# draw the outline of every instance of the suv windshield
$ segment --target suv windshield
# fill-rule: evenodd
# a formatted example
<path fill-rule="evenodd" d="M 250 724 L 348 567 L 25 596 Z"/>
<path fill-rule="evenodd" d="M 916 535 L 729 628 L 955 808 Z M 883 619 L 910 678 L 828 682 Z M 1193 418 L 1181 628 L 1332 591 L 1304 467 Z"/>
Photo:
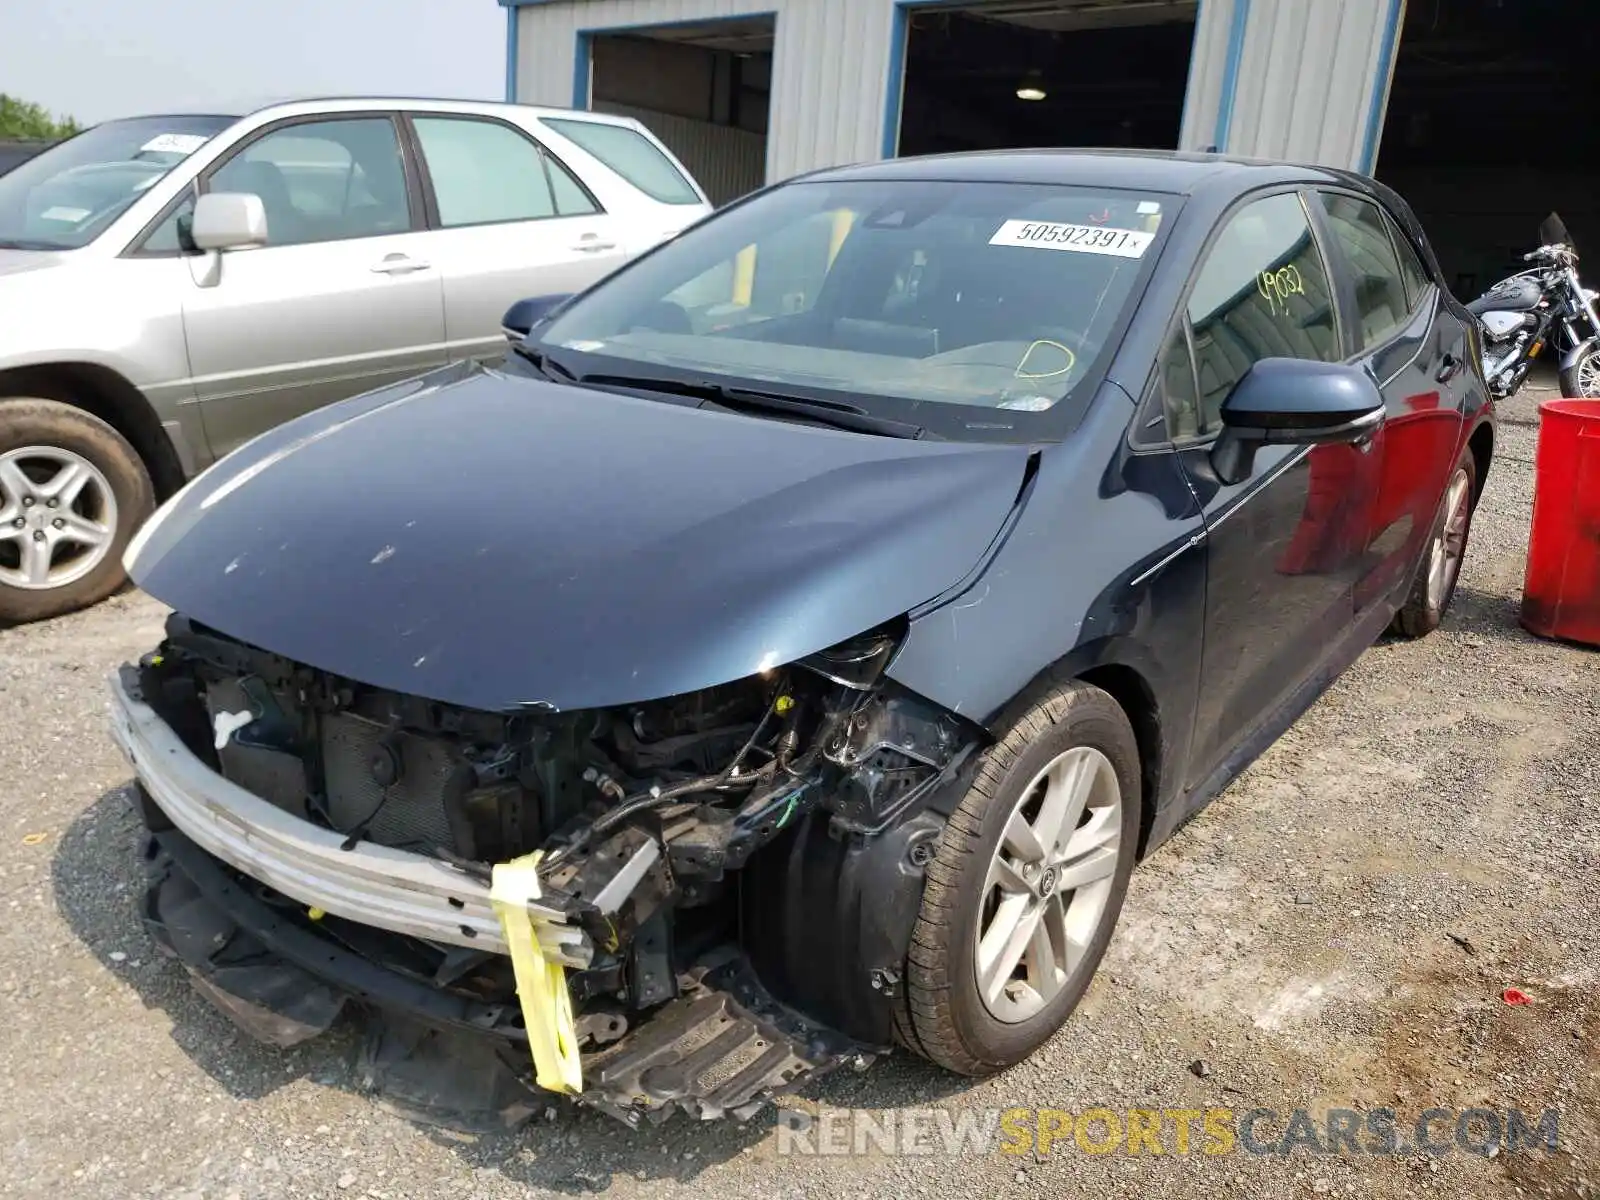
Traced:
<path fill-rule="evenodd" d="M 537 347 L 573 373 L 646 378 L 658 371 L 680 382 L 688 378 L 838 400 L 959 435 L 963 429 L 1035 431 L 1038 423 L 1019 414 L 1051 411 L 1094 374 L 1113 342 L 1164 219 L 1170 221 L 1176 199 L 1166 195 L 1056 185 L 865 180 L 797 183 L 769 191 L 706 221 L 599 285 L 533 334 Z"/>
<path fill-rule="evenodd" d="M 78 248 L 88 244 L 147 189 L 217 133 L 232 124 L 233 118 L 214 116 L 176 116 L 108 121 L 43 152 L 0 177 L 0 248 L 53 250 Z"/>

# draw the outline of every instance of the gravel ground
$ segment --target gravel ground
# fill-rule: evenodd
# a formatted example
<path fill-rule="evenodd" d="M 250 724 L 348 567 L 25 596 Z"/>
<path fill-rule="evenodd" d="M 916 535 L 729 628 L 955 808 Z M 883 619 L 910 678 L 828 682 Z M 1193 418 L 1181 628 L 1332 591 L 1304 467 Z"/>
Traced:
<path fill-rule="evenodd" d="M 1139 1195 L 1147 1197 L 1600 1195 L 1600 821 L 1600 665 L 1592 652 L 1532 640 L 1515 623 L 1531 498 L 1537 393 L 1511 402 L 1452 617 L 1431 639 L 1377 645 L 1248 773 L 1138 873 L 1112 952 L 1077 1018 L 1034 1060 L 983 1084 L 956 1080 L 901 1058 L 827 1081 L 800 1102 L 870 1109 L 1049 1107 L 1395 1108 L 1404 1127 L 1431 1104 L 1560 1111 L 1562 1151 L 1475 1156 L 1086 1155 L 1071 1145 L 1024 1159 L 1001 1153 L 790 1158 L 779 1153 L 770 1118 L 747 1125 L 674 1123 L 642 1134 L 560 1105 L 517 1134 L 465 1138 L 407 1122 L 362 1091 L 354 1065 L 358 1031 L 347 1027 L 289 1053 L 254 1045 L 193 993 L 178 967 L 156 956 L 136 914 L 141 881 L 125 766 L 104 731 L 103 673 L 158 640 L 162 611 L 146 597 L 126 595 L 86 613 L 0 635 L 0 1037 L 1 1195 L 58 1197 L 491 1197 L 539 1195 L 818 1197 Z M 1535 1003 L 1509 1008 L 1500 998 L 1504 986 L 1521 987 Z"/>

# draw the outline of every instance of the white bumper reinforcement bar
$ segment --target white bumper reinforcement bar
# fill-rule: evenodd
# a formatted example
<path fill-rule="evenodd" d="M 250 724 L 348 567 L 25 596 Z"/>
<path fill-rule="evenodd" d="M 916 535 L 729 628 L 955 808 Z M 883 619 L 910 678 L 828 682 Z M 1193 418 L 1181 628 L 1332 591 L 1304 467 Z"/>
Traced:
<path fill-rule="evenodd" d="M 112 731 L 150 797 L 184 835 L 219 860 L 306 906 L 371 926 L 431 941 L 509 954 L 501 925 L 491 906 L 488 885 L 431 858 L 366 842 L 343 851 L 344 837 L 284 811 L 217 774 L 191 752 L 151 708 L 130 694 L 117 672 L 110 677 Z M 586 934 L 557 911 L 534 903 L 528 909 L 544 955 L 569 967 L 588 966 L 593 951 Z"/>

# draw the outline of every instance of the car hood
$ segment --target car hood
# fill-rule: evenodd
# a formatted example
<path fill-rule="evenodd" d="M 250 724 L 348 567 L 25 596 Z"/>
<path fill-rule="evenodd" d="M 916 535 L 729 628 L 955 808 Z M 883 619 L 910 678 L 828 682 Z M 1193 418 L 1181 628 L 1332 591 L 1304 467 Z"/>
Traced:
<path fill-rule="evenodd" d="M 682 694 L 793 661 L 897 616 L 954 585 L 978 563 L 1016 501 L 1029 449 L 875 437 L 558 385 L 463 364 L 309 414 L 255 439 L 196 479 L 151 520 L 127 554 L 134 582 L 184 615 L 254 646 L 371 685 L 483 710 L 598 707 Z"/>
<path fill-rule="evenodd" d="M 0 247 L 0 277 L 20 275 L 61 265 L 69 260 L 65 252 L 33 250 L 17 250 Z"/>

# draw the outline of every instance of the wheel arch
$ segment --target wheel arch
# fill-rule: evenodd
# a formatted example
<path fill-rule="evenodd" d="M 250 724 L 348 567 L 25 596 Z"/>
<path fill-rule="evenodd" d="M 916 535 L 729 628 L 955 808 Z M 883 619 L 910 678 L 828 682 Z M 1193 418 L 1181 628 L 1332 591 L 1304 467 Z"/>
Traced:
<path fill-rule="evenodd" d="M 1104 690 L 1117 702 L 1132 727 L 1139 755 L 1141 774 L 1139 858 L 1145 857 L 1163 790 L 1168 749 L 1163 738 L 1162 709 L 1151 672 L 1131 661 L 1129 656 L 1119 652 L 1127 648 L 1124 643 L 1108 641 L 1081 647 L 1039 674 L 987 724 L 991 735 L 1000 736 L 1007 727 L 1051 690 L 1076 681 Z"/>
<path fill-rule="evenodd" d="M 1493 459 L 1495 440 L 1495 430 L 1492 421 L 1484 420 L 1474 430 L 1468 440 L 1468 448 L 1473 455 L 1476 475 L 1475 484 L 1474 505 L 1481 498 Z"/>
<path fill-rule="evenodd" d="M 1162 749 L 1160 712 L 1154 690 L 1147 679 L 1135 668 L 1119 662 L 1112 662 L 1085 670 L 1076 678 L 1109 693 L 1127 715 L 1135 736 L 1141 768 L 1140 825 L 1139 857 L 1145 856 L 1147 839 L 1154 823 L 1162 777 Z"/>
<path fill-rule="evenodd" d="M 158 502 L 167 499 L 183 485 L 186 474 L 179 454 L 153 407 L 141 391 L 116 370 L 101 364 L 80 361 L 46 363 L 0 369 L 0 396 L 32 396 L 71 405 L 108 423 L 122 435 L 138 454 L 151 478 Z"/>

